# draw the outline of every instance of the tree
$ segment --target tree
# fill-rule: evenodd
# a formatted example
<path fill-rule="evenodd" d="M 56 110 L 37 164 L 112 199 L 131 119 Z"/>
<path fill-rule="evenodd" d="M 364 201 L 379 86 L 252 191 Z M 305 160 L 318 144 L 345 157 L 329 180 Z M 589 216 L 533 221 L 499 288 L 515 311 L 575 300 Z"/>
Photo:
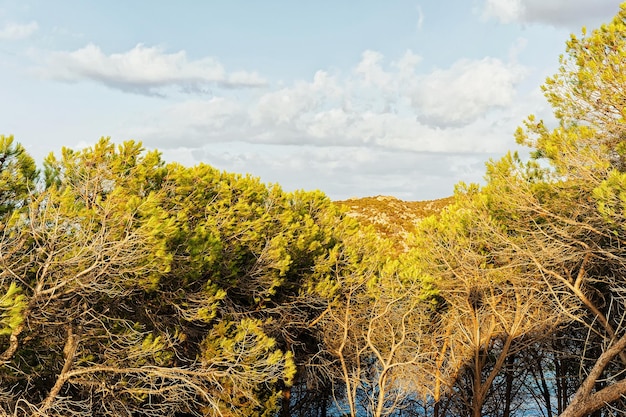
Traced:
<path fill-rule="evenodd" d="M 293 374 L 291 357 L 277 349 L 275 340 L 265 334 L 262 322 L 251 319 L 213 321 L 214 314 L 224 293 L 210 285 L 197 283 L 198 291 L 185 293 L 185 277 L 172 275 L 176 261 L 170 248 L 178 234 L 177 213 L 167 210 L 166 195 L 177 190 L 165 187 L 167 171 L 156 152 L 144 152 L 139 144 L 128 142 L 118 147 L 103 139 L 93 147 L 80 151 L 63 150 L 61 160 L 51 156 L 46 160 L 46 189 L 32 195 L 24 210 L 14 210 L 4 224 L 0 241 L 0 286 L 4 294 L 0 300 L 2 315 L 0 335 L 0 391 L 2 411 L 8 415 L 146 415 L 165 416 L 183 412 L 199 415 L 251 415 L 273 409 L 272 396 L 264 394 L 279 381 L 289 381 Z"/>
<path fill-rule="evenodd" d="M 387 256 L 394 251 L 392 243 L 376 236 L 369 228 L 355 230 L 348 228 L 340 232 L 341 244 L 332 249 L 329 257 L 318 263 L 318 267 L 329 266 L 326 278 L 317 282 L 310 295 L 319 298 L 326 307 L 315 321 L 323 345 L 321 354 L 326 353 L 327 362 L 323 365 L 334 383 L 337 407 L 355 417 L 363 413 L 378 417 L 392 415 L 401 411 L 406 399 L 425 396 L 428 382 L 433 378 L 428 372 L 432 368 L 428 329 L 433 294 L 427 280 L 422 281 L 420 275 L 406 263 L 401 263 Z"/>
<path fill-rule="evenodd" d="M 3 363 L 2 376 L 5 388 L 10 380 L 13 386 L 33 385 L 30 390 L 23 386 L 20 396 L 4 404 L 17 410 L 29 408 L 45 414 L 64 413 L 81 405 L 74 395 L 62 396 L 61 392 L 75 383 L 69 379 L 77 371 L 76 364 L 92 362 L 83 357 L 94 357 L 104 367 L 103 361 L 115 361 L 115 357 L 100 357 L 110 346 L 100 340 L 117 320 L 120 327 L 117 343 L 126 348 L 146 337 L 147 333 L 133 330 L 132 322 L 103 312 L 112 300 L 119 300 L 150 287 L 155 279 L 168 268 L 169 259 L 163 251 L 162 235 L 168 225 L 161 221 L 153 195 L 143 199 L 110 182 L 114 179 L 104 175 L 108 171 L 89 157 L 80 162 L 82 176 L 73 183 L 62 182 L 32 196 L 25 211 L 14 211 L 4 225 L 0 248 L 0 256 L 2 288 L 19 291 L 20 307 L 12 306 L 12 311 L 19 310 L 12 324 L 5 328 L 0 357 Z M 95 151 L 102 158 L 112 150 L 102 141 Z M 94 168 L 87 169 L 91 161 Z"/>
<path fill-rule="evenodd" d="M 561 56 L 559 72 L 548 79 L 542 88 L 546 97 L 553 108 L 560 127 L 550 131 L 541 120 L 538 124 L 532 115 L 526 123 L 526 132 L 522 129 L 518 129 L 518 141 L 535 148 L 535 156 L 548 158 L 554 167 L 560 171 L 569 175 L 608 164 L 619 171 L 625 170 L 624 125 L 626 114 L 626 103 L 624 99 L 624 86 L 626 82 L 624 71 L 624 60 L 626 36 L 626 17 L 625 6 L 623 2 L 618 13 L 609 24 L 604 25 L 588 34 L 584 27 L 580 39 L 573 34 L 567 43 L 566 54 Z"/>
<path fill-rule="evenodd" d="M 34 160 L 28 155 L 23 147 L 19 144 L 14 143 L 14 136 L 8 136 L 0 135 L 0 218 L 4 218 L 12 213 L 13 210 L 22 207 L 26 204 L 31 193 L 35 190 L 38 173 Z"/>
<path fill-rule="evenodd" d="M 580 308 L 571 314 L 571 319 L 584 323 L 590 331 L 586 348 L 596 356 L 584 366 L 586 376 L 562 416 L 585 416 L 621 398 L 626 392 L 626 382 L 620 374 L 626 365 L 626 356 L 623 352 L 626 335 L 623 320 L 626 316 L 623 267 L 626 258 L 623 249 L 626 220 L 624 216 L 626 189 L 624 131 L 626 112 L 624 93 L 626 82 L 624 67 L 626 52 L 626 3 L 622 5 L 612 22 L 579 38 L 571 36 L 559 73 L 547 80 L 543 90 L 555 111 L 559 126 L 551 130 L 531 116 L 517 135 L 518 142 L 534 147 L 534 158 L 547 158 L 549 165 L 545 170 L 535 164 L 505 163 L 494 166 L 490 173 L 490 181 L 496 187 L 507 186 L 506 205 L 518 207 L 511 212 L 520 239 L 510 241 L 520 257 L 531 260 L 537 273 L 544 278 L 546 288 L 559 301 L 567 299 L 567 304 L 577 304 Z M 529 178 L 532 170 L 535 181 L 519 181 L 520 176 Z"/>
<path fill-rule="evenodd" d="M 509 226 L 499 221 L 484 207 L 488 194 L 473 187 L 457 192 L 455 204 L 450 206 L 437 218 L 432 217 L 420 223 L 413 252 L 423 271 L 432 277 L 440 301 L 437 306 L 435 315 L 438 326 L 433 331 L 438 334 L 437 379 L 433 395 L 438 403 L 441 395 L 441 385 L 463 403 L 459 412 L 472 417 L 484 416 L 489 397 L 495 395 L 495 385 L 502 379 L 502 387 L 509 394 L 501 396 L 503 400 L 493 404 L 499 408 L 489 410 L 489 414 L 510 415 L 514 399 L 512 395 L 514 379 L 512 366 L 523 351 L 549 334 L 560 321 L 559 316 L 553 314 L 550 299 L 538 284 L 536 277 L 530 273 L 524 260 L 515 258 L 515 254 L 502 238 L 495 238 L 509 235 Z"/>
<path fill-rule="evenodd" d="M 338 244 L 334 230 L 341 227 L 343 217 L 326 196 L 319 192 L 284 192 L 276 185 L 265 186 L 256 178 L 223 172 L 202 164 L 189 168 L 170 163 L 163 187 L 166 191 L 164 205 L 167 211 L 175 214 L 176 232 L 168 244 L 174 257 L 170 274 L 173 278 L 172 283 L 185 301 L 196 300 L 182 309 L 184 316 L 198 327 L 190 332 L 189 341 L 201 336 L 214 320 L 235 322 L 250 318 L 262 324 L 263 331 L 276 341 L 276 348 L 290 353 L 297 367 L 294 384 L 304 386 L 319 382 L 323 385 L 327 383 L 309 362 L 317 353 L 318 340 L 309 325 L 323 308 L 306 295 L 306 288 L 326 273 L 317 263 L 328 256 L 329 249 Z M 316 397 L 319 391 L 302 389 L 293 397 L 290 377 L 278 382 L 281 389 L 281 414 L 286 415 Z M 277 398 L 273 391 L 269 396 Z"/>

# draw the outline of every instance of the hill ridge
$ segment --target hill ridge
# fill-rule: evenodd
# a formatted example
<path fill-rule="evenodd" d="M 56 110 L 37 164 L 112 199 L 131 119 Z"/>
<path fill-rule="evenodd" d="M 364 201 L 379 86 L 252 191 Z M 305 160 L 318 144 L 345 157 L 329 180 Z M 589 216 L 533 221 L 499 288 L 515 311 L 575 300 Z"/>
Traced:
<path fill-rule="evenodd" d="M 447 197 L 439 199 L 419 201 L 406 201 L 392 196 L 379 195 L 371 197 L 353 198 L 337 201 L 333 203 L 345 207 L 348 215 L 356 219 L 362 224 L 372 226 L 378 234 L 386 238 L 392 239 L 406 248 L 406 239 L 415 229 L 421 219 L 440 213 L 442 209 L 451 204 L 453 197 Z"/>

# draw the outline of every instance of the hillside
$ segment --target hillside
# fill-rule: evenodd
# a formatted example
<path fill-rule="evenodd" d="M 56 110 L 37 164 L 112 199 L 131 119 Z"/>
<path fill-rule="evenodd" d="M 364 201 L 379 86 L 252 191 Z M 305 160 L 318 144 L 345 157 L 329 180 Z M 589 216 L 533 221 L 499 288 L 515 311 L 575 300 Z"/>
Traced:
<path fill-rule="evenodd" d="M 442 209 L 451 203 L 453 198 L 449 197 L 441 199 L 424 201 L 405 201 L 389 196 L 375 196 L 362 198 L 350 199 L 342 201 L 336 201 L 335 204 L 346 206 L 349 215 L 357 219 L 363 224 L 373 226 L 381 235 L 399 242 L 403 242 L 408 234 L 413 231 L 420 220 L 431 215 L 439 213 Z"/>

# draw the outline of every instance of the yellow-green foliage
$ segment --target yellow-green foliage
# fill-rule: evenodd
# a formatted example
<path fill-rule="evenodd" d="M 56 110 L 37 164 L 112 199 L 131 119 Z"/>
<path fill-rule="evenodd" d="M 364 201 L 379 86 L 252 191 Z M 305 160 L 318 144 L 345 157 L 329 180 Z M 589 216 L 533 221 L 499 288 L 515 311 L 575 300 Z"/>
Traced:
<path fill-rule="evenodd" d="M 623 229 L 626 228 L 626 223 L 623 221 L 626 216 L 626 173 L 615 171 L 611 171 L 607 179 L 602 182 L 598 187 L 593 190 L 593 195 L 597 202 L 599 211 L 604 218 L 615 227 Z"/>
<path fill-rule="evenodd" d="M 29 156 L 21 144 L 14 143 L 14 136 L 8 136 L 0 135 L 0 218 L 10 213 L 16 208 L 21 207 L 28 198 L 29 194 L 35 187 L 35 183 L 38 173 L 34 159 Z"/>
<path fill-rule="evenodd" d="M 570 39 L 558 73 L 547 80 L 544 89 L 559 124 L 553 130 L 531 115 L 515 135 L 518 142 L 532 147 L 533 160 L 525 162 L 514 152 L 488 163 L 485 186 L 459 184 L 453 198 L 413 203 L 380 196 L 332 203 L 321 191 L 285 193 L 278 185 L 268 185 L 251 176 L 223 172 L 202 163 L 193 167 L 164 163 L 157 151 L 145 151 L 140 143 L 129 141 L 117 146 L 105 137 L 86 150 L 65 149 L 46 158 L 40 183 L 34 161 L 12 137 L 0 136 L 0 347 L 0 414 L 24 415 L 6 403 L 37 407 L 39 414 L 60 415 L 88 404 L 91 414 L 168 415 L 199 411 L 207 415 L 276 416 L 280 398 L 295 384 L 299 395 L 345 395 L 369 401 L 381 394 L 381 404 L 400 404 L 404 399 L 384 396 L 420 386 L 406 397 L 413 400 L 428 391 L 428 408 L 448 392 L 470 396 L 477 391 L 483 399 L 461 398 L 479 416 L 476 400 L 504 398 L 488 386 L 494 382 L 504 382 L 531 369 L 508 369 L 510 358 L 516 367 L 534 357 L 560 361 L 551 338 L 546 352 L 543 337 L 558 325 L 586 324 L 590 330 L 580 350 L 602 355 L 623 337 L 626 215 L 626 2 L 611 24 Z M 591 383 L 594 397 L 606 388 L 622 396 L 623 358 L 604 365 L 601 378 Z M 592 373 L 590 358 L 562 380 L 575 381 Z M 562 402 L 578 397 L 568 391 Z"/>
<path fill-rule="evenodd" d="M 13 282 L 12 281 L 5 293 L 0 298 L 0 335 L 8 335 L 12 333 L 14 329 L 21 325 L 24 319 L 22 313 L 26 306 L 27 302 L 20 287 Z"/>
<path fill-rule="evenodd" d="M 210 365 L 235 366 L 238 372 L 250 379 L 246 383 L 253 383 L 255 377 L 266 378 L 268 383 L 275 382 L 279 377 L 289 382 L 295 372 L 290 354 L 285 354 L 276 348 L 276 341 L 265 334 L 261 320 L 245 319 L 238 323 L 223 321 L 215 325 L 203 342 L 202 355 L 203 361 Z M 267 374 L 267 369 L 276 368 L 273 372 Z"/>
<path fill-rule="evenodd" d="M 452 201 L 451 197 L 436 200 L 424 201 L 403 201 L 393 197 L 383 196 L 367 197 L 336 202 L 335 204 L 344 207 L 349 216 L 356 218 L 361 224 L 372 226 L 378 234 L 395 242 L 395 246 L 402 251 L 406 250 L 406 239 L 414 231 L 421 220 L 425 218 L 438 213 Z"/>
<path fill-rule="evenodd" d="M 276 412 L 279 397 L 278 392 L 268 388 L 280 381 L 289 387 L 295 375 L 296 369 L 291 352 L 284 353 L 276 347 L 276 341 L 264 333 L 262 321 L 253 319 L 245 319 L 239 322 L 222 321 L 214 326 L 202 343 L 201 348 L 201 362 L 203 367 L 213 371 L 221 387 L 220 391 L 213 394 L 219 402 L 222 413 L 236 415 L 268 415 Z"/>
<path fill-rule="evenodd" d="M 534 156 L 548 158 L 553 166 L 561 175 L 580 176 L 591 170 L 605 169 L 610 165 L 621 170 L 626 168 L 625 149 L 623 142 L 624 128 L 626 120 L 626 102 L 624 98 L 626 47 L 626 2 L 612 21 L 588 33 L 584 28 L 580 37 L 573 35 L 567 43 L 566 53 L 560 57 L 561 66 L 557 74 L 547 79 L 543 88 L 545 95 L 552 106 L 559 125 L 556 129 L 549 130 L 542 121 L 538 121 L 531 115 L 526 122 L 524 129 L 520 128 L 516 134 L 518 142 L 533 147 Z"/>

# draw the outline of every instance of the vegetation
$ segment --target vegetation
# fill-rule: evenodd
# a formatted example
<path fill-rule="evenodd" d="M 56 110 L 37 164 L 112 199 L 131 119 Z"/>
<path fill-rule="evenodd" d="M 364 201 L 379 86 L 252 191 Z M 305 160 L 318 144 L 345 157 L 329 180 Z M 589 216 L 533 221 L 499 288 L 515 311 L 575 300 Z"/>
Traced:
<path fill-rule="evenodd" d="M 415 232 L 420 221 L 432 215 L 437 215 L 448 205 L 452 203 L 453 197 L 427 201 L 404 201 L 388 196 L 356 198 L 334 203 L 338 205 L 344 206 L 348 216 L 352 217 L 358 220 L 360 224 L 372 227 L 376 233 L 394 242 L 399 251 L 406 251 L 408 247 L 407 242 L 411 234 Z"/>
<path fill-rule="evenodd" d="M 159 154 L 131 141 L 116 146 L 106 137 L 87 149 L 50 154 L 40 172 L 26 150 L 10 136 L 0 136 L 0 416 L 239 416 L 324 417 L 332 415 L 366 416 L 602 416 L 621 415 L 626 408 L 626 104 L 626 2 L 611 24 L 569 40 L 560 71 L 543 86 L 559 125 L 552 129 L 531 115 L 516 135 L 518 142 L 532 148 L 532 160 L 523 162 L 515 153 L 488 163 L 485 186 L 459 184 L 453 198 L 418 204 L 381 197 L 334 204 L 320 192 L 286 192 L 252 177 L 222 172 L 204 164 L 191 167 L 165 163 Z"/>

